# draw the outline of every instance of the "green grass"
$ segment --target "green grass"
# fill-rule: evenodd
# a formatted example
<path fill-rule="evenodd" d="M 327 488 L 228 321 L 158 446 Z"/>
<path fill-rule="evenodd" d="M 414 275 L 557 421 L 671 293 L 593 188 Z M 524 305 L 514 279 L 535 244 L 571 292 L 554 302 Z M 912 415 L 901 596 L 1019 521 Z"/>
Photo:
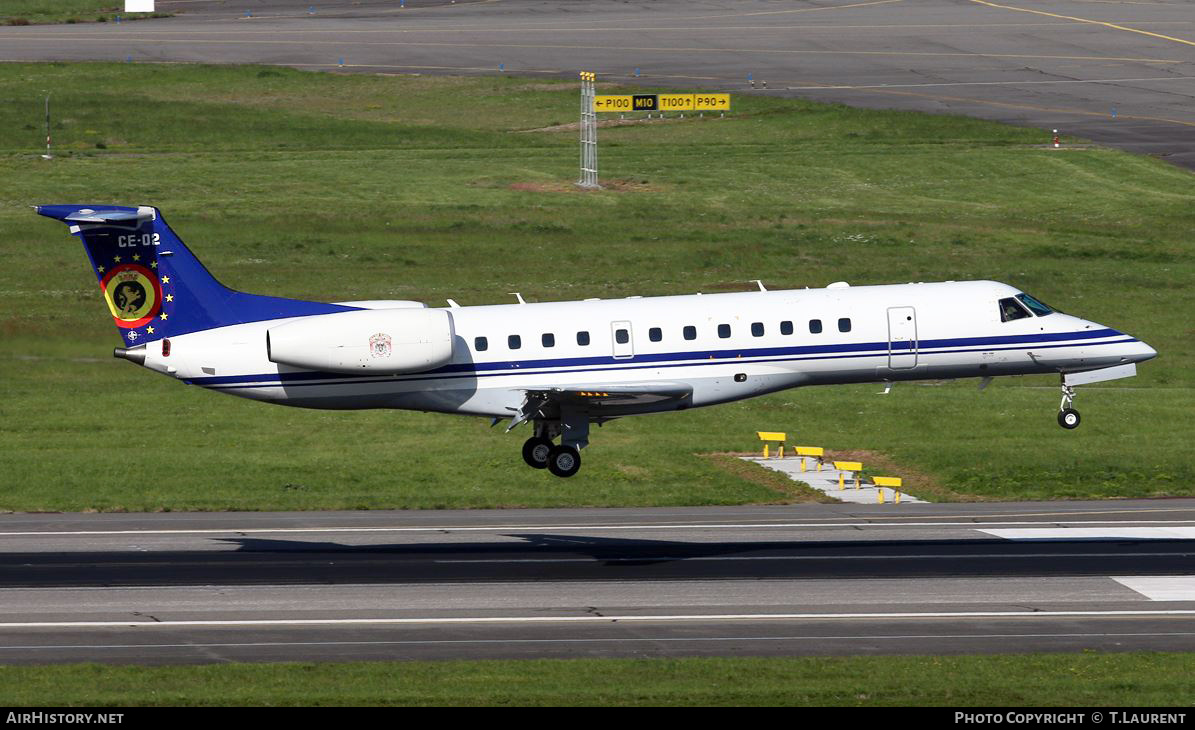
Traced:
<path fill-rule="evenodd" d="M 168 17 L 169 13 L 127 13 L 123 11 L 124 3 L 120 0 L 0 0 L 0 24 L 19 25 L 90 22 L 91 21 L 106 22 L 114 20 L 118 15 L 124 20 L 133 20 L 151 17 Z"/>
<path fill-rule="evenodd" d="M 1189 655 L 1180 653 L 1086 653 L 942 657 L 744 658 L 632 660 L 559 660 L 232 664 L 156 668 L 92 665 L 0 667 L 0 703 L 9 706 L 74 706 L 113 707 L 214 705 L 218 706 L 441 705 L 464 706 L 683 706 L 768 705 L 799 706 L 901 706 L 1144 707 L 1189 705 L 1195 696 Z"/>
<path fill-rule="evenodd" d="M 0 65 L 0 172 L 0 509 L 261 509 L 718 504 L 803 499 L 750 472 L 730 472 L 698 454 L 755 450 L 754 430 L 788 430 L 797 441 L 841 452 L 861 451 L 901 468 L 910 492 L 936 499 L 1044 499 L 1195 494 L 1193 356 L 1195 175 L 1151 159 L 1100 148 L 1049 150 L 1042 133 L 970 119 L 877 111 L 739 95 L 728 118 L 672 120 L 600 130 L 603 192 L 576 192 L 576 130 L 530 131 L 575 120 L 578 95 L 574 83 L 502 77 L 465 78 L 315 74 L 273 68 L 114 64 Z M 188 388 L 107 357 L 117 340 L 78 246 L 60 224 L 33 216 L 27 206 L 55 202 L 155 204 L 219 279 L 240 290 L 323 300 L 406 298 L 474 304 L 509 301 L 513 290 L 534 301 L 748 289 L 757 277 L 776 288 L 981 278 L 1004 280 L 1066 310 L 1132 333 L 1160 350 L 1135 379 L 1080 389 L 1081 429 L 1066 433 L 1055 424 L 1055 378 L 1004 378 L 980 394 L 973 383 L 900 385 L 886 397 L 874 386 L 803 389 L 718 408 L 615 422 L 595 431 L 581 474 L 565 481 L 525 469 L 517 453 L 526 432 L 505 435 L 478 419 L 397 412 L 326 413 L 270 407 Z M 41 160 L 43 98 L 53 90 L 55 160 Z"/>

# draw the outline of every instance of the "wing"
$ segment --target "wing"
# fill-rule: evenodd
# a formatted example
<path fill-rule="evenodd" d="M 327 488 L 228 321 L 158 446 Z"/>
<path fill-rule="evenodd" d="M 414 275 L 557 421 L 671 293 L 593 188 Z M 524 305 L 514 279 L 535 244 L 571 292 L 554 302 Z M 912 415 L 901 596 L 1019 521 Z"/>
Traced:
<path fill-rule="evenodd" d="M 639 383 L 604 384 L 600 383 L 524 389 L 525 399 L 508 426 L 508 431 L 526 420 L 535 418 L 558 419 L 562 409 L 584 411 L 591 420 L 601 420 L 621 416 L 673 410 L 685 407 L 692 400 L 692 385 L 679 382 L 643 382 Z"/>

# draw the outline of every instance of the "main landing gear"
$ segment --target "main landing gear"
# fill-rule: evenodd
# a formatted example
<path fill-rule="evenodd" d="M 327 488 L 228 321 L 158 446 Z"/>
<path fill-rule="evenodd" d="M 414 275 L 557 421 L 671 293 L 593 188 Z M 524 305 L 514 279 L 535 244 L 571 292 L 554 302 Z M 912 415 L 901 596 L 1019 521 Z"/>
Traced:
<path fill-rule="evenodd" d="M 1080 415 L 1078 411 L 1071 407 L 1076 394 L 1074 388 L 1063 383 L 1061 387 L 1062 391 L 1062 399 L 1058 416 L 1058 422 L 1061 427 L 1068 429 L 1074 429 L 1078 427 L 1080 423 Z"/>
<path fill-rule="evenodd" d="M 539 469 L 548 468 L 549 453 L 554 447 L 552 441 L 546 438 L 538 436 L 533 436 L 526 441 L 523 446 L 522 453 L 525 462 L 533 468 Z"/>
<path fill-rule="evenodd" d="M 581 464 L 580 449 L 588 444 L 588 419 L 574 419 L 564 422 L 537 420 L 535 424 L 535 434 L 524 443 L 522 453 L 524 461 L 533 468 L 540 469 L 546 468 L 554 475 L 560 477 L 570 477 L 579 471 Z M 561 444 L 553 444 L 556 437 L 561 437 Z"/>
<path fill-rule="evenodd" d="M 547 438 L 535 436 L 528 439 L 523 446 L 523 458 L 528 465 L 537 469 L 547 468 L 554 475 L 560 477 L 569 477 L 578 472 L 581 464 L 580 452 L 575 447 L 563 444 L 555 445 Z"/>

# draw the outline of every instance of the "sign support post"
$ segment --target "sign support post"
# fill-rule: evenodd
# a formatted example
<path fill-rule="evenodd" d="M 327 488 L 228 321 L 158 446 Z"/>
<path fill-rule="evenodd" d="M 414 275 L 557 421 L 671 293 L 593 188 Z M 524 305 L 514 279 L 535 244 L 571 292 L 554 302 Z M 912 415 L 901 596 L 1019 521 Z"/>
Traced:
<path fill-rule="evenodd" d="M 47 94 L 45 101 L 45 117 L 46 139 L 46 153 L 41 157 L 44 159 L 49 160 L 53 158 L 51 151 L 51 128 L 50 105 L 50 94 Z"/>
<path fill-rule="evenodd" d="M 588 189 L 599 189 L 597 166 L 597 132 L 596 115 L 594 105 L 596 72 L 580 72 L 581 82 L 580 148 L 580 177 L 576 184 L 580 187 Z"/>

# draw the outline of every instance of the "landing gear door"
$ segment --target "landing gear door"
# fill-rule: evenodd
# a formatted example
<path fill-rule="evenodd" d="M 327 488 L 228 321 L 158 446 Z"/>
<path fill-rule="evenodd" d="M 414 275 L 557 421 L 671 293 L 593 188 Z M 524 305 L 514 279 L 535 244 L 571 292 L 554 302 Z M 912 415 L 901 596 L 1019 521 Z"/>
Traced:
<path fill-rule="evenodd" d="M 894 307 L 888 309 L 889 339 L 889 368 L 894 370 L 915 368 L 917 362 L 918 341 L 915 309 L 911 307 Z"/>
<path fill-rule="evenodd" d="M 611 323 L 611 329 L 613 348 L 613 357 L 616 359 L 625 359 L 632 358 L 634 354 L 633 347 L 632 327 L 630 321 L 617 321 Z"/>

